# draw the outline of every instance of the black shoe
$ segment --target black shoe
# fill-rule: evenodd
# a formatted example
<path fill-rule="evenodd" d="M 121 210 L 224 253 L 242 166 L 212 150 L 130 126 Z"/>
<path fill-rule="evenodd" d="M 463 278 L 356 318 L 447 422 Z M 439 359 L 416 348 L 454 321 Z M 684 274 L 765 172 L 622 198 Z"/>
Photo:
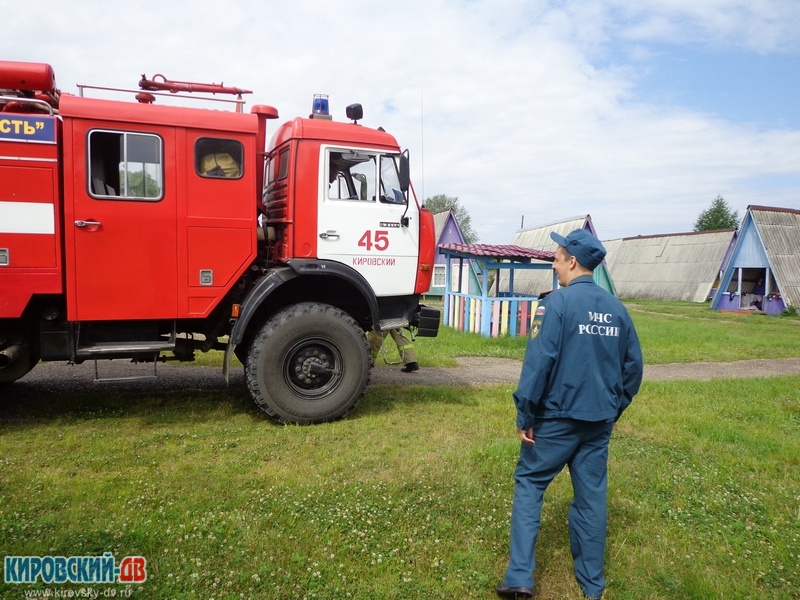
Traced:
<path fill-rule="evenodd" d="M 417 362 L 411 362 L 407 364 L 400 370 L 403 372 L 410 373 L 419 370 L 419 366 Z"/>
<path fill-rule="evenodd" d="M 512 587 L 501 584 L 497 586 L 496 591 L 499 597 L 504 599 L 515 600 L 522 598 L 532 598 L 533 594 L 531 589 L 523 587 Z"/>

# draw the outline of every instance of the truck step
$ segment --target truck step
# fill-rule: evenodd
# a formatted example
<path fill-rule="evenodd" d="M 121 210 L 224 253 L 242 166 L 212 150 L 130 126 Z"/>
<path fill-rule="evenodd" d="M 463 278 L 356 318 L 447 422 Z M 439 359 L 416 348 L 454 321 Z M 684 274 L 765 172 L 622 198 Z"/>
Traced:
<path fill-rule="evenodd" d="M 175 343 L 168 341 L 162 340 L 154 342 L 144 342 L 140 341 L 132 342 L 121 342 L 99 343 L 78 347 L 76 351 L 76 356 L 80 358 L 104 357 L 113 356 L 122 357 L 140 354 L 148 354 L 157 355 L 161 352 L 175 349 Z"/>
<path fill-rule="evenodd" d="M 391 319 L 381 320 L 380 323 L 381 331 L 386 331 L 390 329 L 408 327 L 409 323 L 408 319 L 402 318 L 398 319 Z"/>

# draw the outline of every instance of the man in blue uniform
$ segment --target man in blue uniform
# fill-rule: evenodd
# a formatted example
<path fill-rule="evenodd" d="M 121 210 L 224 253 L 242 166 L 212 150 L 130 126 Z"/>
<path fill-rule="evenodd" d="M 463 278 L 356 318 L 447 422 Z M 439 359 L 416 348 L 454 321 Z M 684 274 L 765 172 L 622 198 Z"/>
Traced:
<path fill-rule="evenodd" d="M 604 561 L 607 515 L 606 503 L 608 447 L 613 426 L 638 392 L 642 377 L 643 363 L 639 341 L 628 312 L 619 300 L 594 283 L 593 270 L 602 262 L 606 252 L 600 241 L 585 229 L 579 229 L 564 237 L 551 232 L 551 238 L 559 244 L 553 266 L 561 288 L 547 295 L 538 307 L 514 399 L 517 409 L 517 429 L 522 443 L 515 475 L 515 490 L 511 520 L 510 559 L 504 579 L 496 591 L 501 598 L 530 598 L 533 592 L 534 549 L 539 527 L 544 492 L 556 475 L 568 465 L 574 493 L 568 516 L 570 544 L 576 578 L 586 598 L 600 598 L 605 590 Z"/>

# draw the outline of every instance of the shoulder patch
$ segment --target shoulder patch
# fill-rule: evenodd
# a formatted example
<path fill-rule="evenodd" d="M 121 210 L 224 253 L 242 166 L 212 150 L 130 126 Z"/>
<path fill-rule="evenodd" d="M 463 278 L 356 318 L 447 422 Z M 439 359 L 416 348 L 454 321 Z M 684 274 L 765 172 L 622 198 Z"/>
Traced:
<path fill-rule="evenodd" d="M 536 338 L 540 331 L 543 319 L 545 315 L 546 309 L 545 305 L 541 302 L 539 302 L 536 307 L 533 316 L 531 325 L 530 334 L 531 339 Z"/>

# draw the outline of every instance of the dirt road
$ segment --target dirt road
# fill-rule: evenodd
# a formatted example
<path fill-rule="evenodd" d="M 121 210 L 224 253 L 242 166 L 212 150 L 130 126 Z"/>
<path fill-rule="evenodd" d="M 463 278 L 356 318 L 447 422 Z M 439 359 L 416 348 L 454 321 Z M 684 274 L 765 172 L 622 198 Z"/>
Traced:
<path fill-rule="evenodd" d="M 206 390 L 225 389 L 226 384 L 218 368 L 168 364 L 158 364 L 157 379 L 110 381 L 95 383 L 95 364 L 69 365 L 59 363 L 44 363 L 36 366 L 32 372 L 5 390 L 15 401 L 40 399 L 95 389 L 104 389 L 110 392 L 145 392 L 174 391 L 184 389 Z M 420 385 L 470 386 L 502 383 L 517 384 L 522 362 L 517 360 L 477 357 L 459 358 L 459 366 L 451 368 L 425 367 L 414 373 L 402 373 L 398 366 L 381 365 L 373 369 L 371 385 L 411 384 Z M 728 363 L 702 363 L 649 365 L 645 366 L 645 380 L 676 380 L 685 379 L 706 380 L 716 378 L 762 377 L 795 374 L 800 374 L 800 358 L 771 360 L 747 360 Z M 115 377 L 147 376 L 153 374 L 153 365 L 133 365 L 124 361 L 100 361 L 99 374 L 102 378 Z M 231 373 L 230 386 L 245 389 L 244 377 L 240 368 Z"/>
<path fill-rule="evenodd" d="M 458 358 L 459 368 L 427 368 L 411 374 L 401 373 L 398 368 L 381 367 L 373 371 L 373 384 L 407 383 L 409 382 L 442 385 L 478 385 L 490 383 L 517 383 L 521 368 L 521 360 L 474 357 Z M 800 374 L 800 358 L 772 360 L 747 360 L 728 363 L 701 363 L 645 365 L 644 380 L 679 380 L 684 379 L 707 380 L 717 378 L 765 377 L 781 375 Z"/>

